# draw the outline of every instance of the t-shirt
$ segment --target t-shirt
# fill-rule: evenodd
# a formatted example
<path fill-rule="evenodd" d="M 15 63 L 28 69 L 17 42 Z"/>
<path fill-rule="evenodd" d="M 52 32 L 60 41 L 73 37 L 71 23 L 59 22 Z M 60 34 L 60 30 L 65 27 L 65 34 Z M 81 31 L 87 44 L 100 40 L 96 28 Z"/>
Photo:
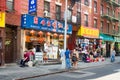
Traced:
<path fill-rule="evenodd" d="M 30 60 L 30 54 L 31 53 L 27 52 L 24 54 L 24 58 L 28 58 L 25 60 L 28 61 Z"/>
<path fill-rule="evenodd" d="M 65 54 L 65 58 L 68 59 L 70 58 L 70 51 L 68 50 L 66 50 Z"/>

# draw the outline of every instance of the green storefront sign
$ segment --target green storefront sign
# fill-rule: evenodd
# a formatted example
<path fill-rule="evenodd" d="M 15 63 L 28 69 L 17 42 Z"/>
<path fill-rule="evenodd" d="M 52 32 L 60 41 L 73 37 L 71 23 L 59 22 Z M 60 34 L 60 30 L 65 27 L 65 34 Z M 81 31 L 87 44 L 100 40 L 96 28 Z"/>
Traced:
<path fill-rule="evenodd" d="M 100 33 L 99 38 L 105 41 L 115 41 L 114 37 L 106 34 Z"/>

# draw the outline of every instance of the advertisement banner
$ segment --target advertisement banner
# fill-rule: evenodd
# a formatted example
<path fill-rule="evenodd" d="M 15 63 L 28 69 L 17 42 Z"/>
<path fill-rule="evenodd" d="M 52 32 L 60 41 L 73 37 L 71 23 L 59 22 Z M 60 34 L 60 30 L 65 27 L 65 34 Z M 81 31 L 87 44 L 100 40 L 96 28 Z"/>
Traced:
<path fill-rule="evenodd" d="M 0 12 L 0 27 L 5 27 L 5 12 Z"/>
<path fill-rule="evenodd" d="M 28 11 L 29 9 L 28 13 L 31 14 L 36 12 L 37 8 L 37 0 L 29 0 L 29 7 Z"/>
<path fill-rule="evenodd" d="M 99 38 L 99 30 L 97 29 L 85 27 L 81 26 L 79 30 L 78 31 L 78 36 L 82 36 L 90 38 Z"/>

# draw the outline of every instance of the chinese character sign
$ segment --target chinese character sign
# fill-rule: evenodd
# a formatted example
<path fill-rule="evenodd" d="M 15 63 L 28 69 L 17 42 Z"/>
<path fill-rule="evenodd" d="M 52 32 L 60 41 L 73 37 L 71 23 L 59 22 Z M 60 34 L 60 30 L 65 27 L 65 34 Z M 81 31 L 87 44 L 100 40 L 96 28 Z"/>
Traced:
<path fill-rule="evenodd" d="M 5 27 L 5 12 L 0 12 L 0 27 Z"/>
<path fill-rule="evenodd" d="M 81 26 L 81 27 L 78 32 L 78 35 L 81 36 L 92 38 L 98 38 L 99 36 L 99 30 L 97 29 L 85 27 Z"/>
<path fill-rule="evenodd" d="M 30 14 L 36 12 L 37 8 L 37 0 L 29 0 L 29 9 L 28 13 Z"/>

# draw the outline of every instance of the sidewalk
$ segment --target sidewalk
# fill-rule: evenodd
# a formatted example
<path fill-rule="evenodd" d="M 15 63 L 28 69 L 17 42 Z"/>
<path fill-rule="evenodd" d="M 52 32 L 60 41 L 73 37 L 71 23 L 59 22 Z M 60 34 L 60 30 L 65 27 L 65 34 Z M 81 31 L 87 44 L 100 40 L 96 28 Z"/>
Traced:
<path fill-rule="evenodd" d="M 23 78 L 35 76 L 39 76 L 37 75 L 41 76 L 45 75 L 58 73 L 67 71 L 62 69 L 61 68 L 61 64 L 58 64 L 54 65 L 56 64 L 52 65 L 42 65 L 31 67 L 26 67 L 22 68 L 15 64 L 10 64 L 3 67 L 0 67 L 0 80 L 13 80 Z M 120 62 L 120 56 L 118 57 L 116 57 L 116 61 L 113 63 L 110 62 L 110 58 L 106 58 L 106 60 L 102 62 L 95 62 L 89 63 L 79 62 L 78 67 L 78 69 L 82 69 L 86 68 L 99 66 L 108 64 L 112 64 Z"/>

